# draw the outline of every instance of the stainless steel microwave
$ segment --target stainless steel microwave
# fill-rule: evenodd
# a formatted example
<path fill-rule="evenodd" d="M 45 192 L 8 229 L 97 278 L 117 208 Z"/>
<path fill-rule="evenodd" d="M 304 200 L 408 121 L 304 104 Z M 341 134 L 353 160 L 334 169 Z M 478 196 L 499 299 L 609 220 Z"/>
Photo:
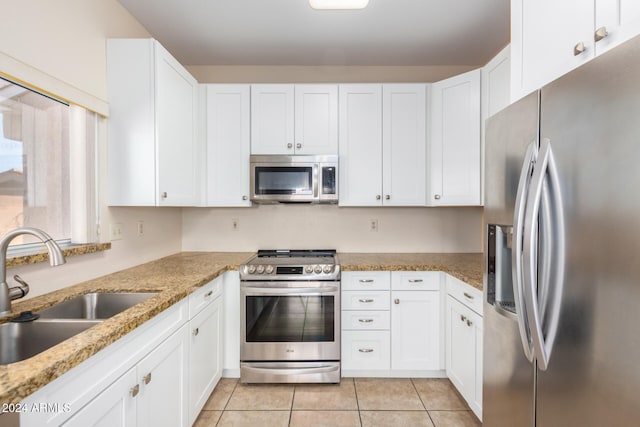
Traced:
<path fill-rule="evenodd" d="M 338 203 L 338 155 L 252 155 L 250 159 L 251 181 L 251 200 L 256 203 Z"/>

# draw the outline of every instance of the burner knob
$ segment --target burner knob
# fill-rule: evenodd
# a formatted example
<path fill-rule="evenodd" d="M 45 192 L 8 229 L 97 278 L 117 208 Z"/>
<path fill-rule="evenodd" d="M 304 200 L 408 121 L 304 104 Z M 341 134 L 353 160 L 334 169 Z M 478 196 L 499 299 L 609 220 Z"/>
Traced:
<path fill-rule="evenodd" d="M 316 265 L 314 268 L 314 272 L 318 274 L 322 272 L 322 267 L 320 265 Z"/>
<path fill-rule="evenodd" d="M 250 274 L 254 274 L 256 270 L 256 267 L 254 265 L 250 265 L 249 267 L 248 265 L 248 273 Z"/>
<path fill-rule="evenodd" d="M 313 271 L 313 266 L 309 265 L 308 264 L 305 268 L 305 272 L 308 273 L 312 273 Z"/>
<path fill-rule="evenodd" d="M 265 272 L 268 274 L 272 274 L 274 270 L 274 267 L 271 265 L 267 265 L 265 269 Z"/>
<path fill-rule="evenodd" d="M 263 274 L 265 269 L 266 268 L 262 265 L 258 265 L 256 269 L 256 272 L 259 274 Z"/>
<path fill-rule="evenodd" d="M 331 273 L 333 270 L 333 266 L 331 265 L 325 265 L 323 268 L 323 272 L 327 274 Z"/>

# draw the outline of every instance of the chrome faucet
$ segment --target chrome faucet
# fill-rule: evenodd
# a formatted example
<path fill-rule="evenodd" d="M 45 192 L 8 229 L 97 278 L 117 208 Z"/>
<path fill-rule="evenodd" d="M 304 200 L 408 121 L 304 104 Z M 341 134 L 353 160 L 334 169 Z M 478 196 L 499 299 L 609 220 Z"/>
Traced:
<path fill-rule="evenodd" d="M 14 277 L 20 284 L 20 286 L 9 288 L 6 278 L 6 264 L 7 252 L 9 244 L 14 238 L 20 235 L 31 235 L 36 237 L 44 243 L 48 251 L 50 266 L 57 266 L 65 263 L 66 261 L 61 249 L 55 241 L 46 233 L 40 229 L 28 227 L 23 227 L 12 230 L 4 234 L 0 239 L 0 278 L 2 281 L 0 284 L 0 317 L 5 316 L 11 313 L 11 300 L 18 299 L 24 297 L 29 291 L 28 285 L 22 279 Z"/>

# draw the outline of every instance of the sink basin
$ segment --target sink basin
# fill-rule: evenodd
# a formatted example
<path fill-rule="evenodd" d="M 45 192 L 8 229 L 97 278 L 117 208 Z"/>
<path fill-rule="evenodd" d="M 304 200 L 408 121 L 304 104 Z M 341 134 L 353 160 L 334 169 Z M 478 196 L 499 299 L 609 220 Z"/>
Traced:
<path fill-rule="evenodd" d="M 98 292 L 82 295 L 74 298 L 38 312 L 41 319 L 87 319 L 91 320 L 98 319 L 107 319 L 158 294 L 156 293 L 115 293 Z"/>
<path fill-rule="evenodd" d="M 27 359 L 50 348 L 95 325 L 101 322 L 96 320 L 72 321 L 66 321 L 62 320 L 56 321 L 50 321 L 37 321 L 21 323 L 8 322 L 0 325 L 0 365 L 12 363 Z"/>

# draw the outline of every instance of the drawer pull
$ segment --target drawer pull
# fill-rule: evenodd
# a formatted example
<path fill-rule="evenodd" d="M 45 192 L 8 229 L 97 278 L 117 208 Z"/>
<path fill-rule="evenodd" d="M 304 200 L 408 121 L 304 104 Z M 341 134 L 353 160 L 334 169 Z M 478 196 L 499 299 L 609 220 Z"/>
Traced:
<path fill-rule="evenodd" d="M 360 279 L 359 282 L 362 283 L 372 283 L 375 281 L 372 279 Z"/>
<path fill-rule="evenodd" d="M 195 328 L 193 331 L 193 335 L 196 336 L 198 336 L 199 332 L 199 328 Z"/>
<path fill-rule="evenodd" d="M 143 377 L 144 382 L 145 384 L 149 384 L 151 381 L 152 376 L 151 373 L 149 373 Z"/>
<path fill-rule="evenodd" d="M 132 397 L 136 397 L 139 393 L 140 388 L 139 384 L 136 384 L 132 389 L 131 387 L 130 393 Z"/>
<path fill-rule="evenodd" d="M 372 353 L 374 350 L 370 348 L 362 348 L 358 350 L 360 351 L 358 352 L 365 353 Z"/>
<path fill-rule="evenodd" d="M 204 296 L 204 298 L 209 298 L 213 293 L 212 289 L 211 291 L 207 292 Z"/>
<path fill-rule="evenodd" d="M 463 294 L 466 298 L 470 300 L 474 300 L 474 297 L 468 293 L 466 292 L 463 293 Z"/>
<path fill-rule="evenodd" d="M 410 278 L 409 283 L 422 283 L 423 281 L 423 279 L 411 279 Z"/>
<path fill-rule="evenodd" d="M 466 321 L 467 319 L 464 315 L 460 315 L 460 318 L 462 322 Z"/>
<path fill-rule="evenodd" d="M 359 302 L 362 303 L 370 303 L 374 302 L 374 299 L 366 299 L 362 298 L 364 299 L 359 299 Z"/>
<path fill-rule="evenodd" d="M 359 319 L 359 322 L 362 323 L 371 323 L 375 320 L 371 319 Z"/>
<path fill-rule="evenodd" d="M 471 321 L 467 319 L 466 321 L 467 325 L 467 326 L 471 327 L 469 326 L 473 325 L 473 321 L 472 323 Z"/>

